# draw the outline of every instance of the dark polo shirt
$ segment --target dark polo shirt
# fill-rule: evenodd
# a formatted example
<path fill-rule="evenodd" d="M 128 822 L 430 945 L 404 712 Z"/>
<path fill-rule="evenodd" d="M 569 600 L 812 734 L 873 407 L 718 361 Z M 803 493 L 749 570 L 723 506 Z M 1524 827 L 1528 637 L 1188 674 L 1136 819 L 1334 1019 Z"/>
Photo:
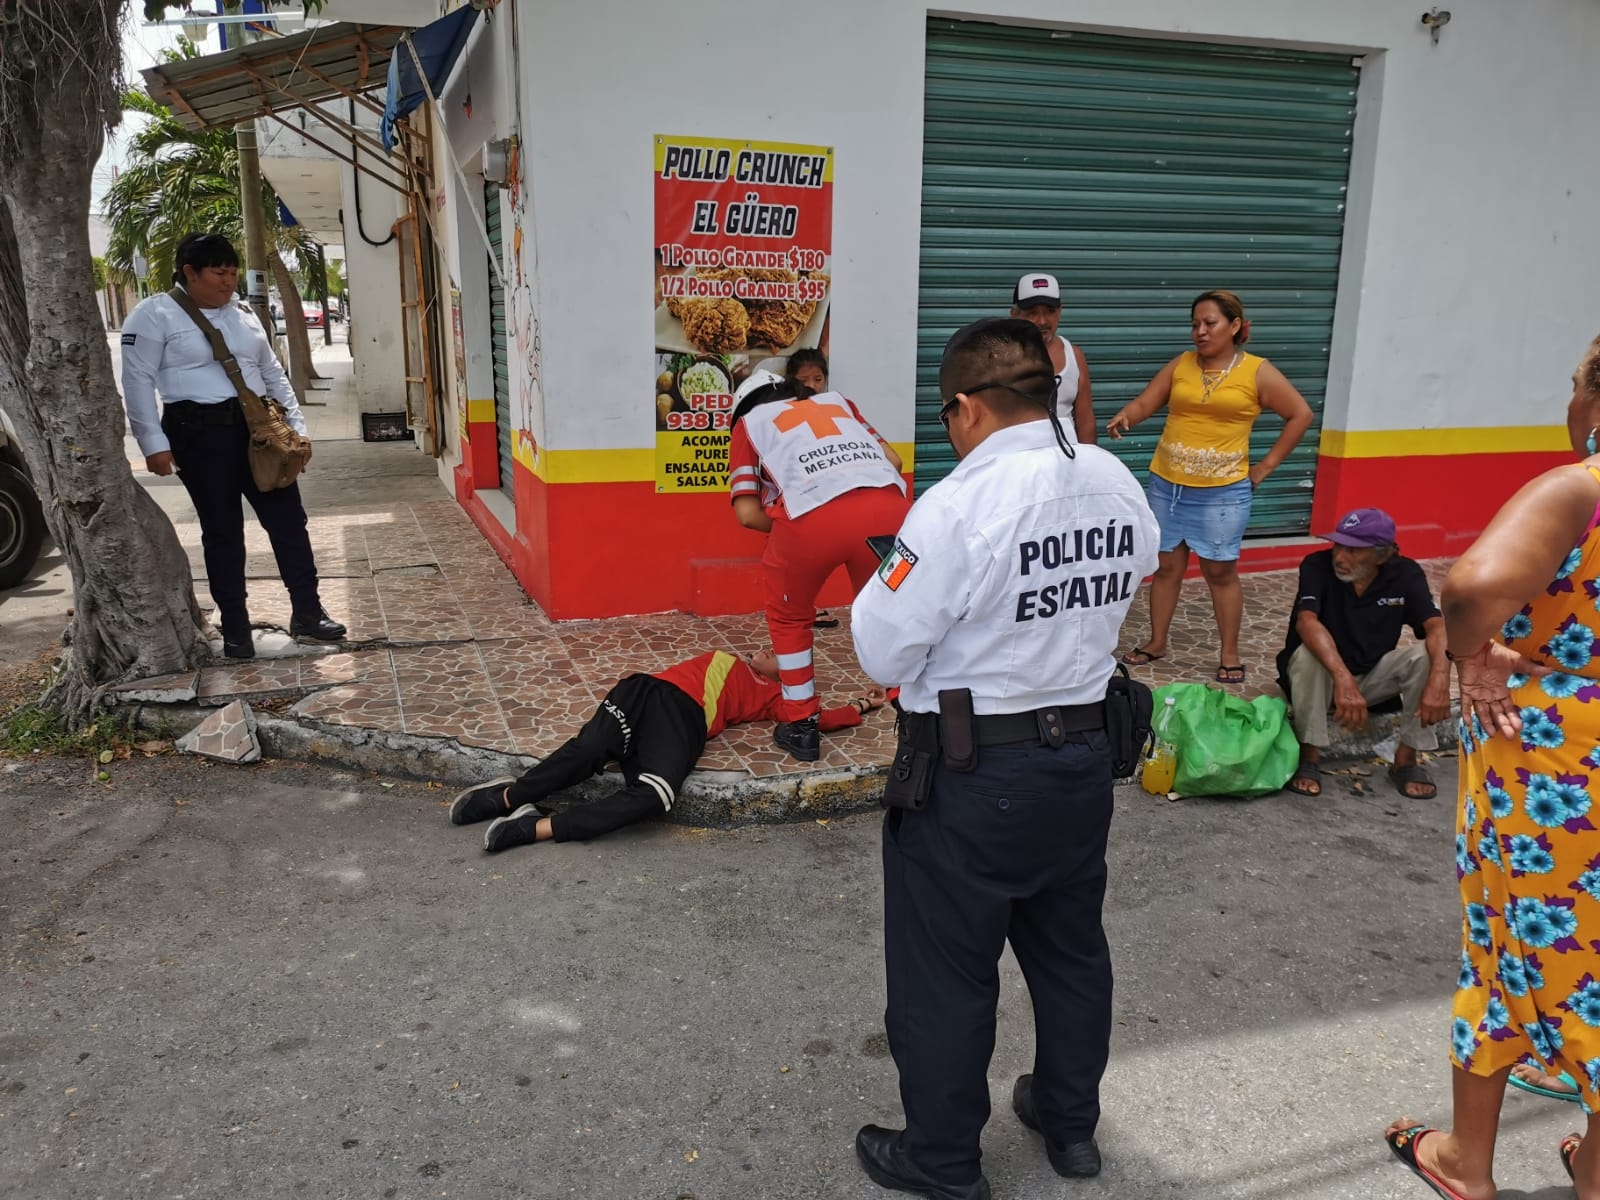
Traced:
<path fill-rule="evenodd" d="M 1277 657 L 1280 685 L 1288 695 L 1287 672 L 1289 660 L 1303 642 L 1296 628 L 1296 618 L 1301 611 L 1313 612 L 1330 632 L 1339 654 L 1352 674 L 1359 677 L 1371 671 L 1383 657 L 1397 647 L 1403 627 L 1410 626 L 1419 639 L 1425 636 L 1423 627 L 1429 619 L 1440 616 L 1422 569 L 1415 561 L 1398 555 L 1382 566 L 1364 593 L 1358 595 L 1352 585 L 1336 578 L 1331 549 L 1312 553 L 1301 563 L 1297 595 L 1290 617 L 1285 649 Z"/>

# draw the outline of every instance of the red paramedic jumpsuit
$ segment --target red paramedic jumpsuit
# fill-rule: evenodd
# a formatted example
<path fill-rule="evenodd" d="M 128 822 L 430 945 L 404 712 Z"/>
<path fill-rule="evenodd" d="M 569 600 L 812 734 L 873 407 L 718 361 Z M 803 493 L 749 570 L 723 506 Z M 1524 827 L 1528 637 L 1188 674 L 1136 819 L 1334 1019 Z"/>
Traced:
<path fill-rule="evenodd" d="M 879 437 L 852 401 L 833 391 L 808 398 L 769 402 L 752 409 L 733 429 L 730 446 L 731 496 L 757 496 L 773 523 L 762 560 L 769 631 L 780 668 L 782 693 L 777 716 L 783 723 L 804 720 L 819 713 L 813 666 L 815 600 L 832 570 L 843 565 L 858 593 L 880 565 L 864 538 L 896 534 L 909 508 L 904 482 L 882 451 Z"/>

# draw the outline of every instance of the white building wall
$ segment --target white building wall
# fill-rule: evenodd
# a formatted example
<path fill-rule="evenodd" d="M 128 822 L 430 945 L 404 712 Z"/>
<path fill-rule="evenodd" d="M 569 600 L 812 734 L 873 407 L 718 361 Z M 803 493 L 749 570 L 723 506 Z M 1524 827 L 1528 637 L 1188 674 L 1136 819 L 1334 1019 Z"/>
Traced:
<path fill-rule="evenodd" d="M 1437 46 L 1417 20 L 1422 6 L 1374 0 L 967 0 L 962 16 L 1139 35 L 1283 44 L 1366 56 L 1327 421 L 1331 428 L 1369 429 L 1555 424 L 1571 367 L 1600 323 L 1592 266 L 1600 257 L 1600 157 L 1589 152 L 1593 113 L 1600 110 L 1600 5 L 1590 0 L 1455 0 Z M 522 0 L 522 129 L 537 217 L 525 254 L 537 247 L 542 386 L 552 399 L 545 436 L 556 449 L 648 447 L 653 422 L 637 394 L 651 366 L 652 136 L 659 133 L 755 138 L 836 146 L 832 351 L 837 383 L 866 403 L 891 440 L 912 438 L 926 5 L 908 0 L 817 0 L 805 5 L 718 0 L 642 6 L 629 0 Z"/>
<path fill-rule="evenodd" d="M 339 166 L 346 283 L 350 294 L 349 339 L 358 405 L 361 412 L 399 411 L 405 408 L 404 356 L 397 235 L 392 234 L 392 225 L 406 211 L 402 193 L 343 162 Z M 378 117 L 363 107 L 340 102 L 360 127 L 376 135 Z M 362 148 L 359 159 L 371 167 L 371 153 Z M 374 166 L 386 179 L 395 172 Z"/>
<path fill-rule="evenodd" d="M 439 97 L 445 131 L 438 144 L 437 164 L 447 196 L 446 217 L 441 226 L 448 276 L 462 294 L 464 336 L 467 361 L 467 392 L 470 399 L 493 399 L 493 369 L 488 286 L 489 277 L 488 252 L 484 222 L 484 183 L 482 160 L 484 144 L 513 134 L 515 122 L 507 63 L 509 50 L 499 44 L 500 22 L 480 21 L 458 66 Z"/>

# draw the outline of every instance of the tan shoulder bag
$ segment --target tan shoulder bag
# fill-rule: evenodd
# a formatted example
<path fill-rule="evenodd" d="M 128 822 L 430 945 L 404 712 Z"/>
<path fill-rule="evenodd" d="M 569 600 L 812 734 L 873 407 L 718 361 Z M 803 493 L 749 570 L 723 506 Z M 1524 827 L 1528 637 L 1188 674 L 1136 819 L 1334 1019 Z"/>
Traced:
<path fill-rule="evenodd" d="M 287 423 L 283 405 L 274 398 L 258 396 L 244 381 L 240 367 L 221 334 L 206 317 L 190 295 L 180 287 L 173 287 L 168 294 L 190 317 L 207 337 L 216 360 L 223 368 L 235 389 L 250 434 L 249 459 L 253 479 L 258 489 L 263 492 L 284 488 L 294 484 L 308 457 L 310 443 Z"/>

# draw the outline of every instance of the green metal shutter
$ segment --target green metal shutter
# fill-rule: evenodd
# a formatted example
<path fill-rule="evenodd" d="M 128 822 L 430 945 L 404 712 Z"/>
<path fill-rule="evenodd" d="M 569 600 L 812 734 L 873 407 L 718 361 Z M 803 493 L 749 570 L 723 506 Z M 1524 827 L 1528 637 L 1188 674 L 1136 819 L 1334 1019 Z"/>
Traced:
<path fill-rule="evenodd" d="M 491 250 L 491 267 L 489 271 L 489 284 L 495 412 L 499 473 L 499 488 L 508 496 L 513 496 L 513 449 L 510 396 L 507 319 L 505 294 L 496 270 L 504 271 L 501 204 L 498 185 L 485 184 L 486 229 Z"/>
<path fill-rule="evenodd" d="M 1358 76 L 1350 57 L 1265 48 L 1122 37 L 931 18 L 928 24 L 917 384 L 916 481 L 925 490 L 956 463 L 938 421 L 937 363 L 949 334 L 971 319 L 1006 313 L 1017 277 L 1030 270 L 1056 273 L 1065 292 L 1061 332 L 1084 350 L 1090 369 L 1099 428 L 1188 343 L 1189 302 L 1213 286 L 1239 292 L 1253 326 L 1249 349 L 1274 361 L 1318 413 L 1314 428 L 1256 495 L 1252 535 L 1307 533 L 1328 364 Z M 1143 479 L 1162 425 L 1160 413 L 1120 442 L 1101 439 Z M 1282 429 L 1270 412 L 1256 424 L 1252 458 L 1263 455 Z"/>

